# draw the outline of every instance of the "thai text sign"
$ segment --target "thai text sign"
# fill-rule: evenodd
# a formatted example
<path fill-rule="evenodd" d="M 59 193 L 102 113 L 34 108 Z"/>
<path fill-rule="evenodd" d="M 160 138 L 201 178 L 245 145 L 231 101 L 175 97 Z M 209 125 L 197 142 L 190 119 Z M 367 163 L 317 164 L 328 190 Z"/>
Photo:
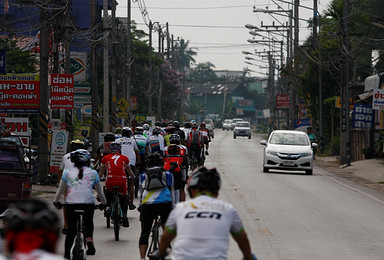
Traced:
<path fill-rule="evenodd" d="M 373 110 L 371 106 L 372 105 L 364 104 L 357 104 L 354 106 L 353 117 L 353 127 L 358 128 L 372 128 L 374 123 L 374 117 Z"/>
<path fill-rule="evenodd" d="M 51 109 L 73 109 L 74 99 L 74 78 L 72 74 L 51 74 Z"/>
<path fill-rule="evenodd" d="M 384 110 L 384 89 L 375 89 L 374 93 L 373 94 L 373 98 L 372 109 L 379 110 Z"/>
<path fill-rule="evenodd" d="M 288 94 L 277 94 L 276 97 L 276 108 L 279 109 L 289 109 L 290 107 L 290 98 Z"/>
<path fill-rule="evenodd" d="M 40 101 L 39 100 L 40 86 L 39 75 L 35 74 L 8 74 L 6 75 L 0 75 L 0 113 L 38 113 Z"/>
<path fill-rule="evenodd" d="M 51 149 L 50 162 L 50 167 L 49 169 L 50 173 L 59 173 L 60 171 L 60 167 L 62 159 L 62 157 L 66 154 L 67 150 L 68 134 L 68 132 L 60 130 L 53 130 L 52 133 Z"/>

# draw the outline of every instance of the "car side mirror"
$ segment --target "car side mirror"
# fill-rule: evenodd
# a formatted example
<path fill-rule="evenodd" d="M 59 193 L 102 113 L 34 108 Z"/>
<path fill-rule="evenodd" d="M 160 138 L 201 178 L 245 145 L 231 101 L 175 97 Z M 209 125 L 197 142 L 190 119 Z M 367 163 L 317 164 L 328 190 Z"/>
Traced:
<path fill-rule="evenodd" d="M 261 139 L 260 144 L 266 146 L 267 145 L 267 141 L 266 140 L 262 140 Z"/>

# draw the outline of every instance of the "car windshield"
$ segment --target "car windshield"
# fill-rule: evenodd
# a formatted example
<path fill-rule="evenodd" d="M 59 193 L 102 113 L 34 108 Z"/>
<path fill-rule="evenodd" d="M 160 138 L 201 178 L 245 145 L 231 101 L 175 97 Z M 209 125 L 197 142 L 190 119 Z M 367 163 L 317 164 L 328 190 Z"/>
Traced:
<path fill-rule="evenodd" d="M 270 139 L 270 143 L 272 144 L 287 145 L 295 145 L 304 146 L 309 145 L 308 139 L 307 139 L 305 135 L 290 133 L 273 133 L 273 134 Z"/>
<path fill-rule="evenodd" d="M 9 148 L 3 147 L 1 148 L 0 149 L 0 169 L 3 170 L 19 170 L 23 169 L 23 166 L 22 165 L 18 154 L 16 148 Z"/>
<path fill-rule="evenodd" d="M 236 127 L 249 127 L 249 123 L 236 123 Z"/>

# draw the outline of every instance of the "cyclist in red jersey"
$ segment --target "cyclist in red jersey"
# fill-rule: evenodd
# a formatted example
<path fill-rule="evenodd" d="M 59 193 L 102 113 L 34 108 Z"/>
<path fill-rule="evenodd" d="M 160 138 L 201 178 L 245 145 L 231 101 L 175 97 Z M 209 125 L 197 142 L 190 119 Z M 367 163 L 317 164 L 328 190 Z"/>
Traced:
<path fill-rule="evenodd" d="M 203 121 L 200 125 L 200 132 L 202 133 L 205 146 L 206 150 L 205 148 L 205 154 L 208 155 L 209 155 L 208 150 L 209 146 L 209 142 L 211 142 L 211 138 L 209 132 L 209 131 L 206 127 L 206 125 Z"/>
<path fill-rule="evenodd" d="M 105 185 L 107 190 L 106 195 L 107 201 L 107 205 L 106 212 L 109 212 L 111 204 L 113 187 L 120 186 L 118 191 L 121 207 L 123 214 L 123 226 L 128 228 L 129 224 L 127 214 L 128 210 L 127 191 L 127 174 L 134 179 L 135 175 L 133 174 L 129 165 L 129 160 L 127 156 L 121 154 L 121 147 L 120 143 L 112 142 L 109 146 L 111 153 L 107 155 L 102 158 L 101 165 L 100 176 L 103 176 L 107 171 L 106 181 Z"/>

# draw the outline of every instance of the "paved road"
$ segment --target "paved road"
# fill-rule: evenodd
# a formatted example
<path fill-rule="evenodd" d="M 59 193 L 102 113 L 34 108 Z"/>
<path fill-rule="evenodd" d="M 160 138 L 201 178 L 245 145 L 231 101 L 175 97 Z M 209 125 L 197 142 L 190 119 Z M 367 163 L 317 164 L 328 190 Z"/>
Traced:
<path fill-rule="evenodd" d="M 223 187 L 220 193 L 220 198 L 235 205 L 241 215 L 253 249 L 259 259 L 274 260 L 302 259 L 369 260 L 383 259 L 384 251 L 383 243 L 384 239 L 384 226 L 382 222 L 384 214 L 384 198 L 383 194 L 340 177 L 321 168 L 315 166 L 314 175 L 308 176 L 301 172 L 289 173 L 276 172 L 262 173 L 262 146 L 258 144 L 262 137 L 256 135 L 250 140 L 240 137 L 234 140 L 231 132 L 223 131 L 217 128 L 206 165 L 210 167 L 217 167 L 222 174 Z M 138 248 L 138 242 L 140 231 L 140 225 L 137 211 L 130 211 L 130 227 L 122 230 L 121 241 L 116 242 L 113 238 L 113 230 L 105 228 L 105 220 L 98 210 L 95 217 L 95 239 L 97 254 L 88 259 L 139 259 Z M 241 255 L 234 241 L 231 241 L 228 259 L 241 259 Z M 59 250 L 62 251 L 62 243 Z"/>

